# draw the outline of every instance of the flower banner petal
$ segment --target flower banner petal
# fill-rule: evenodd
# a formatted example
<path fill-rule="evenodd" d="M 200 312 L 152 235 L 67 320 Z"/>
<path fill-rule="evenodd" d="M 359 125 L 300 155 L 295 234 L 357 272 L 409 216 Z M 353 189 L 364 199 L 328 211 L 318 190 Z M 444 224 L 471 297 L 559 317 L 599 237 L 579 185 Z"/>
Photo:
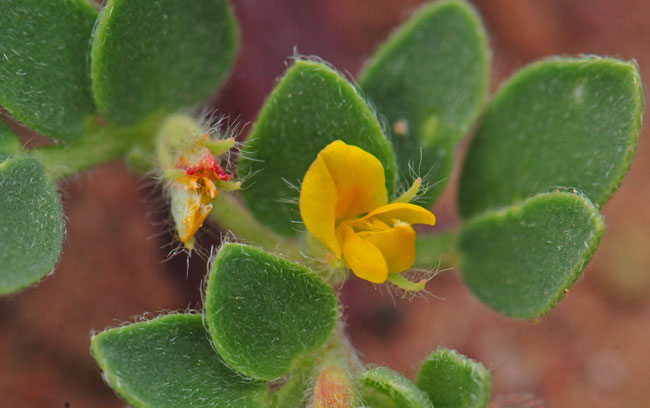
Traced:
<path fill-rule="evenodd" d="M 387 191 L 385 185 L 385 178 L 383 165 L 376 157 L 360 148 L 338 140 L 331 143 L 322 150 L 318 156 L 327 167 L 336 186 L 338 194 L 338 199 L 336 207 L 336 221 L 368 212 L 387 203 Z"/>
<path fill-rule="evenodd" d="M 317 238 L 327 245 L 335 254 L 339 259 L 342 255 L 341 246 L 336 236 L 335 229 L 335 219 L 336 205 L 338 197 L 336 186 L 328 169 L 320 155 L 319 155 L 309 168 L 302 182 L 300 197 L 300 213 L 306 228 Z"/>

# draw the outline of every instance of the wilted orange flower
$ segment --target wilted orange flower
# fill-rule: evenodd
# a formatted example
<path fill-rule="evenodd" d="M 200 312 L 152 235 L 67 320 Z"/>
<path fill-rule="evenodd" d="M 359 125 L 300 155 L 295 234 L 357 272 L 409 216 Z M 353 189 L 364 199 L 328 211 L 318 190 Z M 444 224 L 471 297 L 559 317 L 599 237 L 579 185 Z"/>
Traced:
<path fill-rule="evenodd" d="M 234 175 L 227 173 L 221 168 L 208 148 L 198 146 L 194 148 L 187 154 L 181 154 L 176 167 L 181 170 L 172 182 L 171 204 L 172 208 L 172 215 L 176 224 L 179 238 L 183 243 L 191 245 L 191 241 L 194 235 L 202 225 L 204 221 L 212 209 L 212 201 L 216 198 L 219 191 L 218 186 L 220 181 L 230 181 Z"/>

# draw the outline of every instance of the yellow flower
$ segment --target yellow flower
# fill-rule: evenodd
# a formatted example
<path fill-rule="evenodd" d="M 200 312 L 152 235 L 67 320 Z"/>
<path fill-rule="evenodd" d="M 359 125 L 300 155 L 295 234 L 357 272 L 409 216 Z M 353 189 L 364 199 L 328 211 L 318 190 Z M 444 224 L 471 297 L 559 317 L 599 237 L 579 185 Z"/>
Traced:
<path fill-rule="evenodd" d="M 320 151 L 303 179 L 300 197 L 300 212 L 307 230 L 328 247 L 338 259 L 343 259 L 358 277 L 376 283 L 384 283 L 389 275 L 407 270 L 415 263 L 415 233 L 411 224 L 435 225 L 435 216 L 427 210 L 414 204 L 395 202 L 389 204 L 385 182 L 384 168 L 377 158 L 358 147 L 349 145 L 337 139 Z"/>

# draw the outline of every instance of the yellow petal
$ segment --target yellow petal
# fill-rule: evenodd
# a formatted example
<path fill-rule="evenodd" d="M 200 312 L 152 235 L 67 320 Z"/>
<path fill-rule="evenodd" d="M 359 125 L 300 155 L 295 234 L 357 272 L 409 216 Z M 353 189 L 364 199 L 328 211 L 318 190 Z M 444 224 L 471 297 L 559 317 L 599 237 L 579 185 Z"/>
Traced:
<path fill-rule="evenodd" d="M 410 225 L 405 223 L 400 223 L 396 227 L 380 231 L 363 231 L 358 233 L 359 238 L 372 244 L 381 252 L 386 262 L 388 269 L 388 273 L 396 273 L 404 271 L 412 267 L 415 260 L 415 243 L 416 233 Z"/>
<path fill-rule="evenodd" d="M 351 218 L 340 222 L 337 228 L 337 237 L 341 243 L 345 234 L 342 235 L 342 226 L 345 224 L 351 226 L 356 232 L 363 231 L 381 231 L 386 230 L 392 228 L 392 226 L 387 224 L 381 220 L 377 218 Z"/>
<path fill-rule="evenodd" d="M 183 243 L 188 244 L 192 239 L 194 235 L 202 225 L 212 208 L 210 200 L 205 197 L 198 191 L 193 189 L 189 189 L 184 185 L 176 183 L 172 186 L 171 193 L 171 213 L 175 223 L 179 238 Z"/>
<path fill-rule="evenodd" d="M 391 227 L 391 226 L 387 224 L 383 221 L 377 218 L 378 217 L 374 217 L 367 220 L 361 221 L 367 223 L 361 227 L 365 230 L 376 231 L 381 231 L 392 228 Z"/>
<path fill-rule="evenodd" d="M 319 154 L 318 159 L 322 160 L 329 171 L 336 186 L 338 196 L 335 217 L 336 221 L 368 212 L 387 203 L 387 193 L 385 185 L 384 168 L 380 161 L 373 155 L 356 146 L 348 145 L 338 139 L 324 148 Z"/>
<path fill-rule="evenodd" d="M 341 244 L 336 238 L 335 230 L 337 222 L 345 218 L 360 215 L 387 203 L 387 195 L 383 165 L 377 158 L 358 147 L 348 145 L 338 139 L 323 148 L 306 173 L 301 186 L 300 203 L 300 212 L 304 223 L 309 232 L 323 242 L 340 258 L 342 254 Z"/>
<path fill-rule="evenodd" d="M 301 216 L 308 231 L 326 245 L 340 259 L 342 255 L 342 251 L 341 246 L 336 236 L 335 229 L 336 220 L 335 219 L 336 205 L 338 196 L 336 186 L 329 171 L 324 162 L 319 156 L 312 164 L 305 175 L 302 183 L 299 204 Z"/>
<path fill-rule="evenodd" d="M 351 227 L 344 225 L 345 237 L 343 245 L 343 255 L 346 262 L 356 276 L 374 283 L 384 283 L 388 276 L 388 268 L 385 260 L 380 250 L 370 242 L 362 239 L 355 233 Z"/>
<path fill-rule="evenodd" d="M 420 206 L 408 203 L 392 203 L 380 207 L 368 213 L 362 220 L 366 220 L 375 217 L 390 225 L 394 225 L 394 220 L 410 224 L 421 224 L 434 225 L 436 220 L 435 216 L 431 212 Z"/>

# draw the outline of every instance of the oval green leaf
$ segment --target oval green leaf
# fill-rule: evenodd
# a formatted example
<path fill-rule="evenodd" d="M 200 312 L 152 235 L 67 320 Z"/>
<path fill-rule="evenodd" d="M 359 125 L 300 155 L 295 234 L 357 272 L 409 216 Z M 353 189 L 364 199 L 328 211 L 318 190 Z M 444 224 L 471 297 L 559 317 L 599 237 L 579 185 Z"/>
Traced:
<path fill-rule="evenodd" d="M 23 152 L 22 146 L 17 136 L 13 131 L 4 121 L 0 120 L 0 163 L 9 158 Z"/>
<path fill-rule="evenodd" d="M 204 328 L 201 315 L 177 314 L 157 318 L 153 320 L 108 330 L 93 336 L 91 340 L 92 353 L 110 386 L 131 404 L 139 408 L 214 407 L 252 408 L 262 408 L 262 400 L 268 388 L 266 384 L 244 379 L 225 365 L 211 346 L 208 334 Z"/>
<path fill-rule="evenodd" d="M 466 284 L 481 301 L 498 312 L 511 317 L 522 318 L 534 318 L 543 315 L 555 306 L 581 274 L 599 243 L 604 231 L 604 224 L 599 212 L 586 197 L 575 194 L 559 192 L 539 194 L 519 204 L 494 212 L 488 212 L 475 218 L 464 226 L 460 239 L 461 267 Z"/>
<path fill-rule="evenodd" d="M 215 346 L 223 358 L 230 366 L 249 377 L 261 380 L 271 381 L 288 373 L 301 358 L 321 347 L 331 334 L 338 316 L 337 302 L 332 289 L 306 268 L 252 247 L 238 244 L 228 244 L 223 246 L 214 260 L 209 277 L 205 299 L 206 321 Z"/>
<path fill-rule="evenodd" d="M 487 209 L 509 205 L 538 193 L 551 191 L 558 187 L 574 188 L 585 194 L 597 205 L 603 205 L 619 186 L 631 163 L 636 149 L 643 109 L 643 96 L 640 76 L 635 64 L 607 58 L 590 57 L 573 59 L 554 58 L 533 64 L 520 71 L 504 86 L 491 104 L 470 146 L 464 163 L 459 192 L 460 209 L 463 217 L 469 217 Z"/>
<path fill-rule="evenodd" d="M 110 122 L 121 125 L 131 125 L 142 121 L 150 115 L 172 112 L 201 102 L 215 93 L 225 79 L 233 64 L 236 55 L 239 31 L 228 0 L 153 0 L 143 3 L 125 0 L 109 0 L 101 13 L 93 35 L 91 58 L 91 71 L 95 100 L 99 111 Z"/>
<path fill-rule="evenodd" d="M 240 164 L 239 173 L 243 177 L 249 176 L 244 185 L 243 195 L 250 210 L 259 221 L 281 234 L 294 236 L 299 231 L 295 223 L 301 220 L 298 207 L 299 186 L 307 170 L 316 157 L 319 151 L 334 140 L 341 140 L 349 144 L 358 146 L 377 157 L 384 165 L 387 187 L 390 195 L 394 192 L 395 172 L 395 158 L 390 144 L 386 139 L 374 114 L 357 91 L 346 79 L 324 64 L 305 60 L 297 60 L 278 84 L 266 102 L 250 135 Z"/>
<path fill-rule="evenodd" d="M 486 408 L 489 402 L 492 383 L 491 375 L 483 364 L 460 354 L 453 350 L 440 348 L 424 360 L 417 377 L 417 386 L 427 393 L 435 408 Z"/>
<path fill-rule="evenodd" d="M 380 114 L 385 116 L 397 158 L 401 185 L 411 185 L 415 174 L 422 177 L 426 191 L 418 198 L 423 205 L 431 205 L 440 195 L 449 180 L 453 166 L 456 145 L 460 138 L 468 132 L 482 109 L 488 91 L 490 66 L 490 51 L 487 36 L 479 16 L 472 6 L 464 1 L 453 0 L 434 2 L 424 7 L 397 30 L 369 61 L 359 80 L 364 93 L 371 99 Z"/>
<path fill-rule="evenodd" d="M 434 268 L 440 270 L 442 269 L 453 268 L 458 264 L 457 242 L 458 238 L 456 231 L 431 234 L 418 234 L 416 241 L 416 255 L 415 266 L 422 268 Z"/>
<path fill-rule="evenodd" d="M 94 111 L 87 65 L 89 43 L 97 12 L 86 0 L 0 0 L 0 104 L 16 118 L 35 130 L 53 138 L 68 141 L 74 140 L 83 133 L 86 124 Z"/>
<path fill-rule="evenodd" d="M 365 405 L 374 408 L 433 408 L 433 405 L 425 392 L 421 390 L 409 380 L 398 373 L 386 367 L 378 366 L 361 373 L 358 379 L 362 398 Z"/>
<path fill-rule="evenodd" d="M 35 283 L 53 270 L 59 258 L 63 240 L 64 225 L 62 211 L 57 191 L 47 178 L 40 162 L 33 158 L 19 156 L 8 159 L 0 164 L 0 295 L 17 291 Z"/>

